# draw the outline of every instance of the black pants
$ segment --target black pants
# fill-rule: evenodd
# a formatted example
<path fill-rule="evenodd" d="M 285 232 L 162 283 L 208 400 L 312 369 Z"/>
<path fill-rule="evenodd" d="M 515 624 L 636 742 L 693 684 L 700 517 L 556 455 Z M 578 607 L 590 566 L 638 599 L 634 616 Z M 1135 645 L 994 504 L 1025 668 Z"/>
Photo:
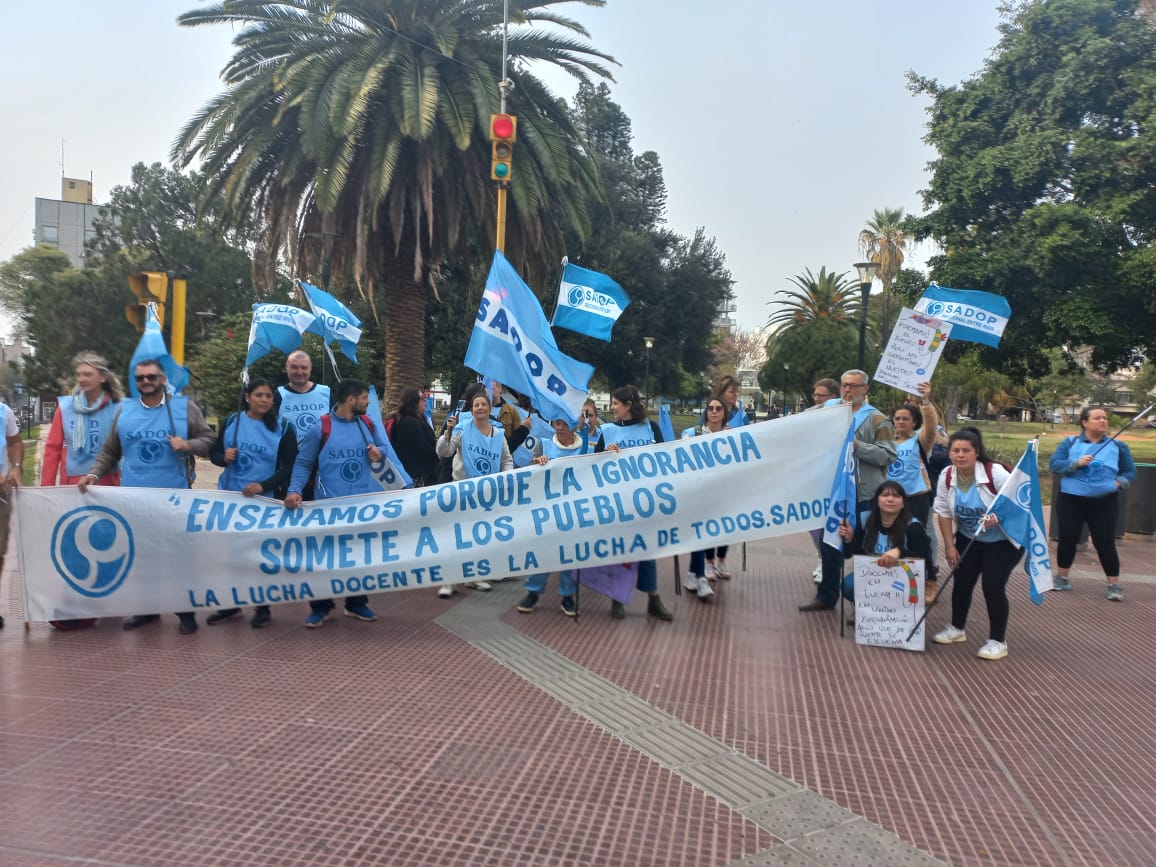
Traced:
<path fill-rule="evenodd" d="M 1058 533 L 1057 560 L 1060 569 L 1069 569 L 1074 561 L 1078 539 L 1082 526 L 1087 523 L 1090 536 L 1106 576 L 1114 578 L 1120 575 L 1120 563 L 1115 543 L 1115 531 L 1118 519 L 1119 499 L 1117 491 L 1102 497 L 1088 497 L 1060 492 L 1057 502 Z"/>
<path fill-rule="evenodd" d="M 821 580 L 817 592 L 817 600 L 824 605 L 833 605 L 838 602 L 840 591 L 840 577 L 843 573 L 845 566 L 845 559 L 842 549 L 836 549 L 821 542 L 820 546 L 821 570 Z M 871 501 L 862 501 L 856 504 L 856 519 L 865 512 L 870 510 Z"/>
<path fill-rule="evenodd" d="M 952 625 L 961 630 L 965 628 L 976 582 L 981 582 L 990 624 L 989 639 L 1005 642 L 1009 611 L 1006 587 L 1011 572 L 1024 552 L 1006 540 L 990 542 L 973 542 L 961 533 L 955 535 L 955 547 L 961 554 L 967 549 L 956 569 L 952 597 Z"/>

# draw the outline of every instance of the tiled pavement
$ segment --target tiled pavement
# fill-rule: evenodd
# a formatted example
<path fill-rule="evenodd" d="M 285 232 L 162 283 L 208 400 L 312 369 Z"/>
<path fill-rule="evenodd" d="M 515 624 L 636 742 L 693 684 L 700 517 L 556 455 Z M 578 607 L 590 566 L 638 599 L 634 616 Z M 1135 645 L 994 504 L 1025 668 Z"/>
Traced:
<path fill-rule="evenodd" d="M 62 633 L 11 618 L 0 639 L 0 865 L 76 864 L 701 865 L 758 864 L 1156 864 L 1156 653 L 1154 544 L 1123 543 L 1126 604 L 1106 602 L 1089 555 L 1080 554 L 1073 594 L 1051 594 L 1041 609 L 1028 604 L 1022 575 L 1014 579 L 1009 659 L 989 664 L 974 658 L 986 627 L 977 595 L 967 643 L 920 654 L 857 647 L 831 614 L 798 615 L 794 606 L 810 597 L 813 557 L 806 536 L 749 545 L 747 569 L 724 582 L 712 604 L 672 595 L 671 560 L 660 564 L 661 584 L 675 623 L 653 622 L 637 599 L 625 621 L 610 620 L 606 600 L 587 593 L 578 623 L 563 617 L 551 595 L 532 616 L 513 612 L 517 581 L 445 602 L 422 590 L 377 597 L 374 625 L 336 617 L 321 630 L 304 630 L 300 605 L 274 608 L 274 627 L 256 632 L 239 620 L 181 638 L 173 618 L 131 634 L 108 621 L 86 632 Z M 2 608 L 8 616 L 20 605 L 16 588 L 4 587 Z"/>

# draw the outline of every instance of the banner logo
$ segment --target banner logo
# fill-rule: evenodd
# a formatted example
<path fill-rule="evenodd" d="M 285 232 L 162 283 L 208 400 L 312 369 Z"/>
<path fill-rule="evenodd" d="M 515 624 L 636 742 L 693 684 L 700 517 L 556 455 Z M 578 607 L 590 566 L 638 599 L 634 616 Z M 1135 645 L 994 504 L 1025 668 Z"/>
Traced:
<path fill-rule="evenodd" d="M 362 477 L 364 473 L 363 463 L 358 460 L 350 460 L 343 463 L 340 470 L 341 478 L 347 483 L 352 484 L 358 482 Z"/>
<path fill-rule="evenodd" d="M 71 588 L 88 597 L 108 596 L 120 587 L 131 568 L 134 556 L 134 542 L 130 527 L 119 514 L 105 507 L 87 506 L 70 511 L 59 519 L 52 532 L 51 557 L 55 569 Z"/>
<path fill-rule="evenodd" d="M 165 447 L 159 442 L 155 440 L 145 440 L 140 442 L 139 453 L 139 460 L 145 464 L 153 464 L 160 460 L 164 453 Z"/>
<path fill-rule="evenodd" d="M 927 303 L 925 312 L 932 317 L 938 317 L 943 312 L 944 306 L 942 302 L 935 301 L 928 304 Z"/>
<path fill-rule="evenodd" d="M 576 285 L 571 288 L 571 289 L 568 295 L 568 304 L 572 307 L 577 307 L 581 306 L 584 298 L 584 287 Z"/>
<path fill-rule="evenodd" d="M 246 477 L 254 467 L 254 459 L 252 455 L 239 449 L 237 455 L 235 462 L 236 471 Z"/>
<path fill-rule="evenodd" d="M 1026 510 L 1030 511 L 1032 504 L 1032 492 L 1030 479 L 1026 479 L 1018 487 L 1015 495 L 1017 503 Z"/>
<path fill-rule="evenodd" d="M 295 419 L 295 426 L 300 434 L 307 433 L 317 420 L 315 417 L 307 413 L 303 413 Z"/>

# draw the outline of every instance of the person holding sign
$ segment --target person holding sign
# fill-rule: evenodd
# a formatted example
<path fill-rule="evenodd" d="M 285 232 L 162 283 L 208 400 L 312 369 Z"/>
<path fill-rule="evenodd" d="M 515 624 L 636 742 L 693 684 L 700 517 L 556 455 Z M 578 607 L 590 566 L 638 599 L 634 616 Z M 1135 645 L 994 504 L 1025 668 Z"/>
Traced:
<path fill-rule="evenodd" d="M 1053 590 L 1070 591 L 1069 571 L 1073 562 L 1081 529 L 1086 524 L 1106 578 L 1108 600 L 1123 602 L 1124 595 L 1119 583 L 1120 563 L 1115 544 L 1115 534 L 1119 505 L 1118 491 L 1126 489 L 1137 476 L 1136 466 L 1128 446 L 1118 439 L 1107 439 L 1108 421 L 1107 411 L 1099 407 L 1084 407 L 1079 418 L 1083 433 L 1063 439 L 1049 461 L 1050 472 L 1061 476 L 1056 512 L 1058 520 L 1057 574 L 1053 579 Z"/>
<path fill-rule="evenodd" d="M 284 498 L 298 450 L 297 433 L 287 420 L 280 418 L 279 394 L 268 380 L 260 378 L 250 381 L 244 388 L 243 414 L 233 413 L 226 421 L 222 435 L 215 440 L 210 452 L 210 461 L 225 468 L 218 480 L 218 490 L 238 491 L 247 498 L 263 494 Z M 258 605 L 250 623 L 253 629 L 266 627 L 272 622 L 269 605 Z M 241 613 L 240 607 L 217 610 L 206 618 L 207 625 L 217 625 Z"/>
<path fill-rule="evenodd" d="M 604 451 L 617 452 L 629 447 L 642 446 L 663 442 L 662 434 L 657 424 L 649 419 L 637 388 L 632 385 L 625 385 L 611 392 L 611 410 L 614 420 L 613 424 L 603 425 L 595 450 L 599 453 Z M 649 594 L 647 614 L 663 621 L 673 621 L 673 616 L 664 605 L 657 591 L 657 568 L 654 560 L 639 561 L 636 589 Z M 625 606 L 615 599 L 611 606 L 611 616 L 617 619 L 625 618 Z"/>
<path fill-rule="evenodd" d="M 453 458 L 452 479 L 458 481 L 513 469 L 513 461 L 508 445 L 504 428 L 491 420 L 491 402 L 484 389 L 474 395 L 470 404 L 471 417 L 462 424 L 462 429 L 455 434 L 458 423 L 457 415 L 447 417 L 445 433 L 436 441 L 436 453 L 441 459 Z M 450 598 L 455 591 L 454 585 L 446 584 L 439 589 L 438 594 L 440 598 Z M 475 590 L 486 591 L 493 589 L 488 581 L 475 581 L 471 585 Z"/>
<path fill-rule="evenodd" d="M 1010 475 L 1008 470 L 987 457 L 979 432 L 972 428 L 963 428 L 950 436 L 948 449 L 952 465 L 940 475 L 934 507 L 948 564 L 955 572 L 951 623 L 932 638 L 938 644 L 950 644 L 966 641 L 965 627 L 976 583 L 981 581 L 989 619 L 989 639 L 977 652 L 981 659 L 998 660 L 1007 657 L 1006 631 L 1009 615 L 1009 605 L 1006 589 L 1009 576 L 1023 552 L 1000 530 L 998 517 L 987 512 Z"/>
<path fill-rule="evenodd" d="M 889 479 L 879 486 L 873 498 L 867 519 L 855 529 L 844 519 L 838 532 L 844 541 L 844 555 L 848 560 L 856 555 L 879 556 L 879 566 L 894 567 L 901 559 L 919 558 L 925 561 L 925 573 L 931 556 L 929 539 L 923 524 L 911 514 L 909 506 L 910 500 L 901 484 Z M 844 576 L 843 596 L 854 603 L 854 572 Z M 854 613 L 848 620 L 848 625 L 854 625 Z M 930 596 L 930 590 L 925 589 L 925 596 Z"/>
<path fill-rule="evenodd" d="M 347 378 L 335 387 L 335 407 L 332 413 L 323 416 L 302 434 L 284 504 L 287 509 L 299 508 L 303 500 L 302 493 L 307 483 L 315 476 L 315 492 L 317 500 L 361 494 L 382 492 L 381 484 L 372 472 L 371 464 L 381 461 L 385 444 L 381 427 L 365 416 L 369 403 L 369 386 L 363 382 Z M 368 622 L 376 620 L 376 614 L 368 605 L 368 597 L 363 595 L 345 597 L 344 608 L 346 616 Z M 306 628 L 321 628 L 335 607 L 332 599 L 310 600 L 311 611 L 305 621 Z"/>

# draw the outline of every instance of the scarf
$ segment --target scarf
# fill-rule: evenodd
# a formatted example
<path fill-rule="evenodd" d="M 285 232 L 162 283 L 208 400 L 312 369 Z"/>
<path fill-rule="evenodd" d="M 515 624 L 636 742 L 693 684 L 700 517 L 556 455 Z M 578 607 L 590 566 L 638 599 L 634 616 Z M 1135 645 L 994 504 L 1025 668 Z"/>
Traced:
<path fill-rule="evenodd" d="M 69 445 L 70 450 L 76 455 L 83 455 L 88 453 L 89 440 L 87 426 L 82 417 L 90 415 L 100 410 L 107 403 L 109 396 L 103 390 L 96 404 L 90 406 L 84 393 L 78 388 L 72 394 L 72 406 L 78 417 L 72 428 Z"/>

